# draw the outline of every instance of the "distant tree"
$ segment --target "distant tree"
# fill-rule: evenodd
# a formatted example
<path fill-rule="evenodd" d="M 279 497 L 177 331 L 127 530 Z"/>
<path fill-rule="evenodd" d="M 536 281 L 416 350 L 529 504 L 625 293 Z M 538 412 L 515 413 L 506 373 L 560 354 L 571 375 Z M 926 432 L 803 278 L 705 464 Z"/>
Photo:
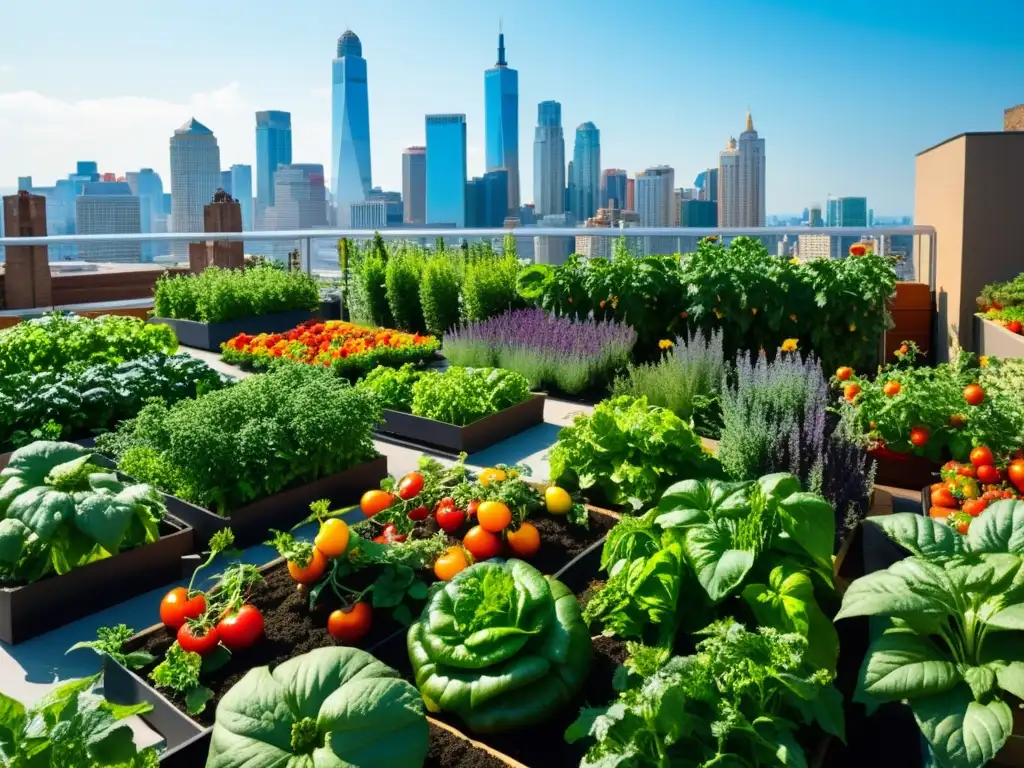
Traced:
<path fill-rule="evenodd" d="M 444 253 L 446 249 L 445 244 L 444 238 L 440 236 L 435 238 L 435 251 L 438 253 Z"/>

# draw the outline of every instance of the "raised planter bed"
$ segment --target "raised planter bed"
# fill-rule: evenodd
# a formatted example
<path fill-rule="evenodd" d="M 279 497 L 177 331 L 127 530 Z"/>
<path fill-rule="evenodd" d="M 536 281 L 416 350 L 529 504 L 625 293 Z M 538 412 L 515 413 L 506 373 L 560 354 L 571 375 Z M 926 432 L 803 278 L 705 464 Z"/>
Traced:
<path fill-rule="evenodd" d="M 377 434 L 384 439 L 412 446 L 428 446 L 434 451 L 456 456 L 463 451 L 469 454 L 482 450 L 510 437 L 542 423 L 546 394 L 535 394 L 530 399 L 461 427 L 443 422 L 389 409 L 383 411 L 383 423 L 378 427 Z"/>
<path fill-rule="evenodd" d="M 169 514 L 160 524 L 161 537 L 157 541 L 81 567 L 61 576 L 50 576 L 28 585 L 0 588 L 0 640 L 9 644 L 16 644 L 181 578 L 183 570 L 183 558 L 194 551 L 193 530 Z"/>
<path fill-rule="evenodd" d="M 262 591 L 251 601 L 264 612 L 266 636 L 203 682 L 216 692 L 204 712 L 192 719 L 172 698 L 166 697 L 147 681 L 148 668 L 134 673 L 108 658 L 104 658 L 104 685 L 106 698 L 121 704 L 148 702 L 155 708 L 143 719 L 166 740 L 167 748 L 160 765 L 197 767 L 205 762 L 217 700 L 251 668 L 266 664 L 273 665 L 313 649 L 335 644 L 326 629 L 327 616 L 337 606 L 327 597 L 310 613 L 306 595 L 297 590 L 281 558 L 260 568 L 266 580 Z M 563 518 L 542 514 L 530 518 L 542 533 L 542 549 L 531 561 L 542 572 L 553 573 L 574 588 L 578 582 L 581 592 L 596 572 L 605 535 L 618 519 L 596 510 L 590 510 L 590 531 L 567 526 Z M 426 766 L 462 766 L 466 768 L 488 768 L 492 759 L 508 765 L 520 765 L 461 735 L 457 730 L 439 722 L 431 730 L 431 753 Z M 375 611 L 373 627 L 361 645 L 387 663 L 392 663 L 379 652 L 393 642 L 404 649 L 404 629 L 384 611 Z M 173 635 L 160 624 L 137 634 L 126 646 L 128 650 L 146 649 L 159 658 L 173 642 Z M 570 583 L 570 567 L 590 569 L 590 575 L 581 573 Z M 459 741 L 452 742 L 453 732 Z"/>
<path fill-rule="evenodd" d="M 979 355 L 994 356 L 1002 358 L 1024 358 L 1024 336 L 1013 333 L 996 322 L 984 318 L 979 315 L 974 315 L 974 332 L 975 352 Z"/>
<path fill-rule="evenodd" d="M 941 467 L 940 463 L 907 454 L 901 454 L 882 448 L 874 448 L 868 451 L 869 456 L 877 462 L 875 484 L 916 491 L 933 482 Z"/>
<path fill-rule="evenodd" d="M 309 504 L 320 499 L 328 499 L 335 505 L 355 503 L 365 490 L 378 487 L 387 474 L 387 460 L 384 455 L 341 472 L 316 481 L 292 488 L 235 509 L 223 516 L 165 493 L 165 503 L 172 514 L 189 524 L 195 530 L 198 546 L 203 549 L 216 532 L 230 527 L 234 534 L 237 546 L 244 547 L 261 543 L 268 539 L 270 529 L 289 530 L 309 515 Z"/>
<path fill-rule="evenodd" d="M 148 322 L 166 325 L 173 329 L 181 345 L 211 351 L 220 352 L 222 344 L 241 333 L 252 334 L 285 332 L 314 317 L 314 313 L 308 310 L 293 310 L 291 311 L 214 323 L 206 323 L 189 320 L 160 317 L 152 317 Z"/>
<path fill-rule="evenodd" d="M 79 440 L 69 441 L 85 447 L 93 447 L 95 444 L 95 438 L 89 437 L 91 438 L 84 438 Z M 13 453 L 13 451 L 0 454 L 0 470 L 4 469 L 8 464 Z"/>

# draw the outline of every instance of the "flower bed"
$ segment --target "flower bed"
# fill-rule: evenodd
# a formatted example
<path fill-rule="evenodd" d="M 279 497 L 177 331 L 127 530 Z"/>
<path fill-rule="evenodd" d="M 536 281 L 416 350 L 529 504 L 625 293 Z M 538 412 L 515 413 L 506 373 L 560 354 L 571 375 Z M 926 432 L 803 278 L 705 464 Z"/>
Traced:
<path fill-rule="evenodd" d="M 184 354 L 169 356 L 155 354 L 118 364 L 104 363 L 81 370 L 51 370 L 34 373 L 26 372 L 0 377 L 0 452 L 10 451 L 35 439 L 74 440 L 89 438 L 111 429 L 124 419 L 136 415 L 148 398 L 159 398 L 169 403 L 219 389 L 224 385 L 224 378 L 202 361 Z"/>
<path fill-rule="evenodd" d="M 108 314 L 92 320 L 73 315 L 54 312 L 43 317 L 24 321 L 0 333 L 0 379 L 20 373 L 33 373 L 52 370 L 64 372 L 78 371 L 93 365 L 105 363 L 115 364 L 157 353 L 172 354 L 177 350 L 177 342 L 172 331 L 166 328 L 148 325 L 140 319 Z"/>
<path fill-rule="evenodd" d="M 470 323 L 446 332 L 443 341 L 444 354 L 454 365 L 478 367 L 495 366 L 517 372 L 527 379 L 532 389 L 546 388 L 574 395 L 608 386 L 616 373 L 624 369 L 630 358 L 637 335 L 631 327 L 614 320 L 600 322 L 589 318 L 577 321 L 567 317 L 558 317 L 539 308 L 513 311 L 478 323 Z"/>
<path fill-rule="evenodd" d="M 356 387 L 374 393 L 383 408 L 383 420 L 378 430 L 386 436 L 441 449 L 450 454 L 473 453 L 541 423 L 543 419 L 544 397 L 531 394 L 528 381 L 517 373 L 503 369 L 450 367 L 442 372 L 419 370 L 410 363 L 398 369 L 382 366 L 371 371 Z"/>
<path fill-rule="evenodd" d="M 256 335 L 240 334 L 224 344 L 222 351 L 224 361 L 263 370 L 280 361 L 290 361 L 332 368 L 341 375 L 361 375 L 379 365 L 397 366 L 407 362 L 418 362 L 429 358 L 438 350 L 439 344 L 435 338 L 380 328 L 375 329 L 340 321 L 308 321 L 285 333 L 263 334 Z"/>

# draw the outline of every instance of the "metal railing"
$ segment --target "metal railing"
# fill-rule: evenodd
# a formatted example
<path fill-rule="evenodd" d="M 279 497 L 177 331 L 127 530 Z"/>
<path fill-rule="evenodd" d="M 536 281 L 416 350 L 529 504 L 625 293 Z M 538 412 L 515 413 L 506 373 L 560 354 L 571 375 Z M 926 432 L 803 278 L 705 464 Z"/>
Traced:
<path fill-rule="evenodd" d="M 313 243 L 318 240 L 369 240 L 377 234 L 386 239 L 420 240 L 431 241 L 438 237 L 459 240 L 499 239 L 509 235 L 518 238 L 626 237 L 635 243 L 637 238 L 684 238 L 691 241 L 716 234 L 726 240 L 740 236 L 780 239 L 784 236 L 817 235 L 858 240 L 865 236 L 879 241 L 881 250 L 885 251 L 888 237 L 913 237 L 912 257 L 916 280 L 923 282 L 922 266 L 927 265 L 928 282 L 934 291 L 936 251 L 936 231 L 932 226 L 894 226 L 889 227 L 820 227 L 699 228 L 691 227 L 647 228 L 641 227 L 619 228 L 585 228 L 531 227 L 475 229 L 439 228 L 399 228 L 376 230 L 330 229 L 284 231 L 252 231 L 228 233 L 168 233 L 61 235 L 38 237 L 0 237 L 0 249 L 6 246 L 51 246 L 135 242 L 145 243 L 158 242 L 180 243 L 184 242 L 247 241 L 258 244 L 292 242 L 297 244 L 303 269 L 311 273 L 315 271 L 313 264 Z M 130 266 L 141 262 L 119 262 L 117 266 Z M 175 262 L 160 262 L 169 265 Z"/>

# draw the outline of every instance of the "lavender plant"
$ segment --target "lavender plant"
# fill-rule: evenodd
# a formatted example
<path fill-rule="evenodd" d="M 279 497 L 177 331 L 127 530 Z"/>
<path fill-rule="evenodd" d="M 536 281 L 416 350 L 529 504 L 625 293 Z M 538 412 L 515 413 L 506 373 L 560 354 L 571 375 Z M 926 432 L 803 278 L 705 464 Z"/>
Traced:
<path fill-rule="evenodd" d="M 842 541 L 859 523 L 865 516 L 870 505 L 877 465 L 868 455 L 864 439 L 844 418 L 840 418 L 828 439 L 823 454 L 813 468 L 807 483 L 808 490 L 829 500 L 835 511 L 835 546 L 837 550 Z"/>
<path fill-rule="evenodd" d="M 614 321 L 576 320 L 566 317 L 557 317 L 539 308 L 512 311 L 480 322 L 471 322 L 445 334 L 443 344 L 445 355 L 454 365 L 472 367 L 498 367 L 515 371 L 527 378 L 533 388 L 554 388 L 570 394 L 577 394 L 590 388 L 607 385 L 628 362 L 636 339 L 635 331 L 627 325 Z"/>
<path fill-rule="evenodd" d="M 720 398 L 723 381 L 727 371 L 721 330 L 713 330 L 709 336 L 700 330 L 667 343 L 669 349 L 658 362 L 629 366 L 624 374 L 616 378 L 613 387 L 613 395 L 646 396 L 649 403 L 669 409 L 685 421 L 689 421 L 700 436 L 717 438 L 721 430 L 721 411 Z"/>

